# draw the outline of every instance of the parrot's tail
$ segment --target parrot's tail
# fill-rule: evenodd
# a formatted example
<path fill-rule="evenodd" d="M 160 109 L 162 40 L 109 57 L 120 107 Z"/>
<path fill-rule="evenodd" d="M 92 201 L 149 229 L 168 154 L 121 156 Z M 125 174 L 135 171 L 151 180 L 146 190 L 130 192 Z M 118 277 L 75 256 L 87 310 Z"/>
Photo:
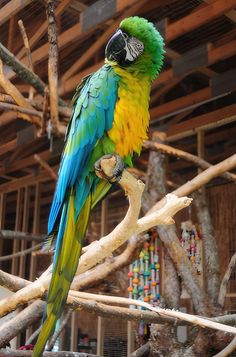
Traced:
<path fill-rule="evenodd" d="M 55 327 L 57 321 L 61 315 L 64 306 L 66 302 L 71 283 L 75 274 L 77 268 L 82 247 L 82 242 L 86 232 L 91 208 L 91 194 L 89 194 L 80 212 L 78 217 L 75 222 L 74 194 L 71 192 L 68 205 L 63 209 L 62 216 L 62 223 L 59 230 L 58 235 L 59 240 L 55 254 L 54 259 L 52 277 L 48 293 L 46 316 L 44 323 L 33 352 L 33 357 L 40 357 L 42 354 L 48 339 L 53 334 Z"/>

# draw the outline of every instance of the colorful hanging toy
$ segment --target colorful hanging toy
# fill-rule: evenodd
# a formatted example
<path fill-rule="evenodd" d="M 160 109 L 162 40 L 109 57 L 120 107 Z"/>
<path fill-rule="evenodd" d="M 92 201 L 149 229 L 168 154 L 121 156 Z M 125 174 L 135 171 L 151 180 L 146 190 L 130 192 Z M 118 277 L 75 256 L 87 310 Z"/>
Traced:
<path fill-rule="evenodd" d="M 196 271 L 197 276 L 202 274 L 202 241 L 200 231 L 192 222 L 193 221 L 189 220 L 181 223 L 181 233 L 180 238 L 179 238 L 182 246 L 186 251 L 191 262 Z"/>
<path fill-rule="evenodd" d="M 129 298 L 139 300 L 150 303 L 151 305 L 156 306 L 158 305 L 160 298 L 160 269 L 159 256 L 160 248 L 158 240 L 158 235 L 156 229 L 153 229 L 146 234 L 146 241 L 143 245 L 143 249 L 141 251 L 139 255 L 139 259 L 135 260 L 130 266 L 129 273 L 128 272 L 129 283 L 128 290 L 129 294 Z M 139 335 L 147 335 L 147 325 L 141 322 L 139 325 Z"/>

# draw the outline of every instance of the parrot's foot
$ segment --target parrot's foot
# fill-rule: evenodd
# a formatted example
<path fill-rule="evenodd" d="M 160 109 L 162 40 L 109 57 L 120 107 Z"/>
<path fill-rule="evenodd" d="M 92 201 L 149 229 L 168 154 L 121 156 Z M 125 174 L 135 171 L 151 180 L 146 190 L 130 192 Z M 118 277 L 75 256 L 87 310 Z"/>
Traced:
<path fill-rule="evenodd" d="M 119 155 L 113 154 L 108 154 L 110 155 L 105 155 L 95 162 L 95 166 L 94 164 L 96 174 L 100 177 L 100 178 L 105 179 L 111 183 L 119 182 L 121 178 L 125 166 L 122 160 Z M 106 164 L 106 162 L 108 166 L 108 170 L 106 170 L 105 169 Z M 110 173 L 108 175 L 107 171 Z"/>

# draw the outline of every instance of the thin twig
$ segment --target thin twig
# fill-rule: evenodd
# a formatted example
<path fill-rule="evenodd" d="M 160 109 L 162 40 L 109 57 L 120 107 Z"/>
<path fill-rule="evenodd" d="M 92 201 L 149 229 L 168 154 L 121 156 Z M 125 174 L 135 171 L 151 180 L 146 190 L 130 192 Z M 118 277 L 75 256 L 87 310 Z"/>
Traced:
<path fill-rule="evenodd" d="M 33 65 L 31 52 L 28 37 L 22 20 L 19 20 L 18 23 L 22 37 L 24 44 L 25 49 L 27 58 L 28 58 L 28 65 L 29 69 L 33 72 Z M 29 99 L 31 100 L 33 99 L 34 91 L 33 87 L 31 87 L 29 93 Z"/>
<path fill-rule="evenodd" d="M 41 118 L 42 118 L 42 112 L 40 112 L 34 109 L 29 109 L 21 106 L 17 106 L 17 105 L 0 102 L 0 109 L 11 111 L 15 111 L 16 112 L 25 114 L 35 116 Z M 38 124 L 39 126 L 40 121 L 39 123 L 38 119 L 36 124 Z M 27 119 L 27 120 L 31 122 L 31 119 Z"/>
<path fill-rule="evenodd" d="M 1 256 L 0 258 L 0 262 L 10 260 L 16 257 L 23 256 L 24 256 L 32 252 L 41 248 L 42 244 L 38 244 L 32 247 L 21 251 L 10 255 Z"/>
<path fill-rule="evenodd" d="M 236 253 L 234 253 L 234 254 L 231 258 L 230 262 L 223 278 L 221 284 L 218 299 L 218 303 L 223 307 L 224 305 L 227 289 L 228 282 L 230 278 L 232 272 L 236 264 Z"/>

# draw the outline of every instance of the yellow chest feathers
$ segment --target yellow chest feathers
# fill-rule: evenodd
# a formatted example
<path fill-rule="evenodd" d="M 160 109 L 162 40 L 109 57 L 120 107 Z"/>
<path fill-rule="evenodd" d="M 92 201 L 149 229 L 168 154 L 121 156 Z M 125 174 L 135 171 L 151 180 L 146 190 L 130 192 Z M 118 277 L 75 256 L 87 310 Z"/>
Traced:
<path fill-rule="evenodd" d="M 115 68 L 115 72 L 120 76 L 118 91 L 118 99 L 115 108 L 113 125 L 108 134 L 109 138 L 115 143 L 116 149 L 116 153 L 122 157 L 124 157 L 135 152 L 140 153 L 142 144 L 145 139 L 147 139 L 147 128 L 148 130 L 150 116 L 149 115 L 150 82 L 146 79 L 141 79 L 136 77 L 120 68 Z"/>

